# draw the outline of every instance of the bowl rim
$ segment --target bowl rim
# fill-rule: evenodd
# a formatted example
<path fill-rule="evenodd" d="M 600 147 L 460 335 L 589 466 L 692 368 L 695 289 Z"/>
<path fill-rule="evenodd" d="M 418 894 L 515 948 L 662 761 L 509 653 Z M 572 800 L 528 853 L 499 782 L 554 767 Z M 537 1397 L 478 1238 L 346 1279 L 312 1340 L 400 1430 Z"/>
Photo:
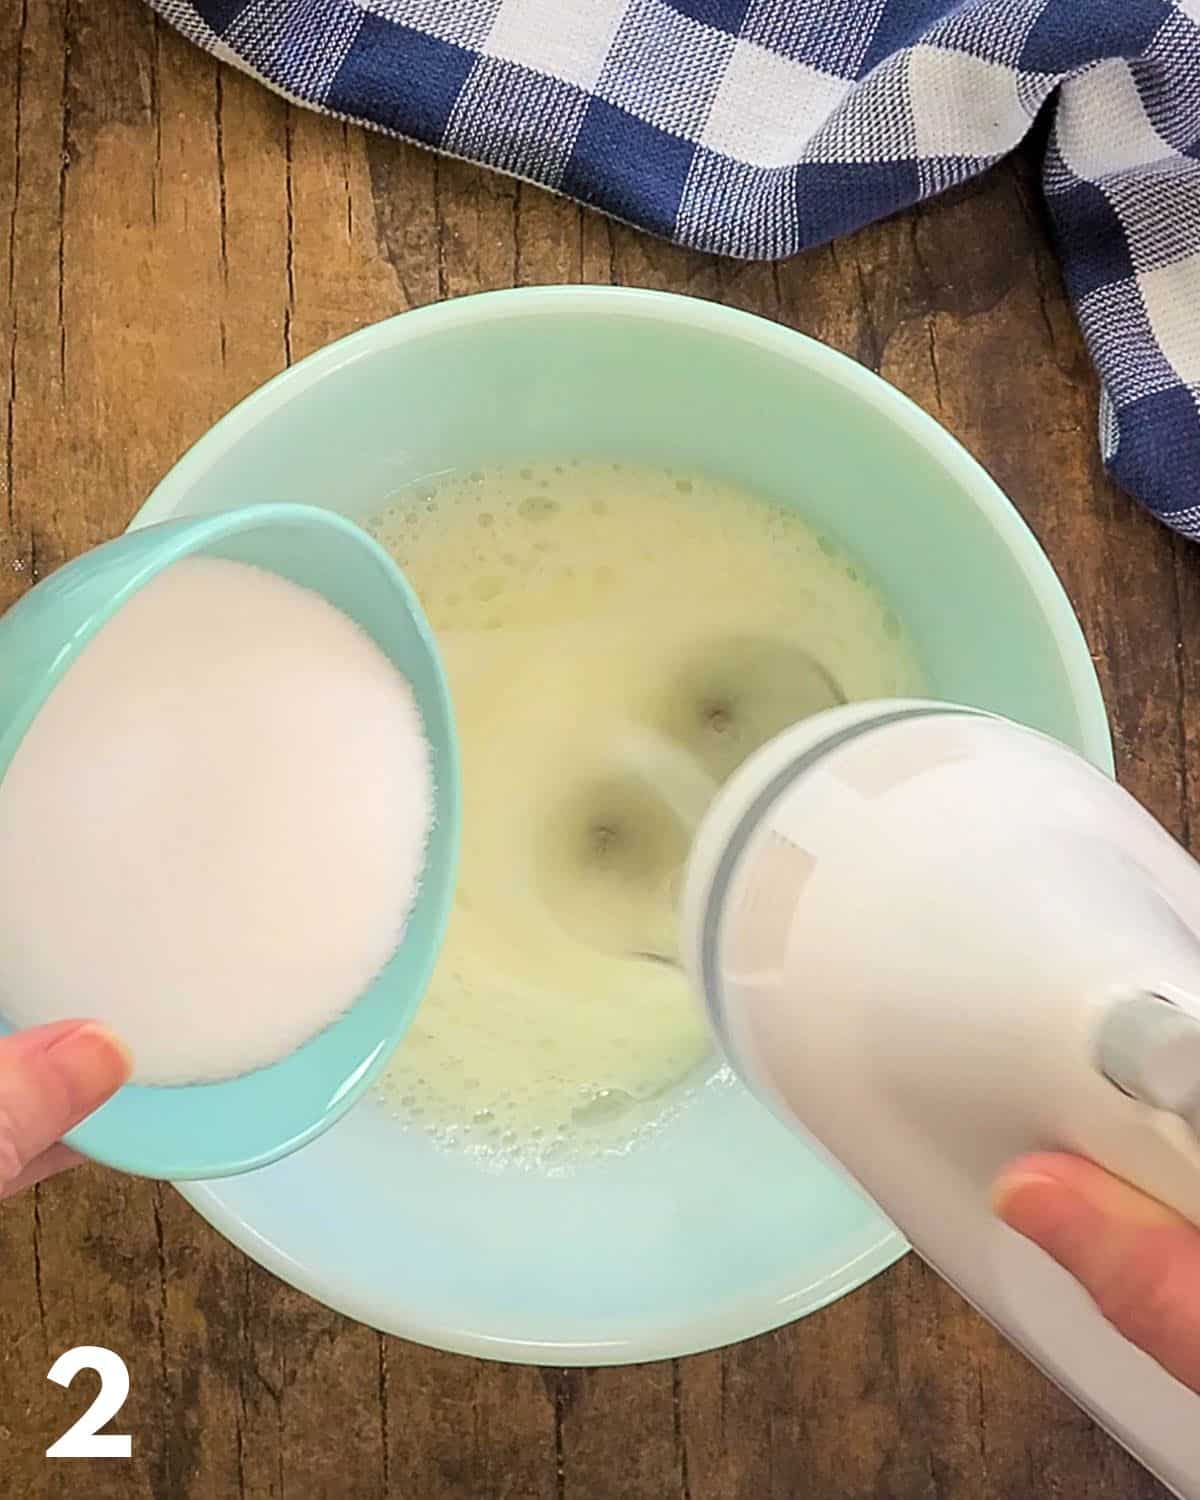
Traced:
<path fill-rule="evenodd" d="M 818 340 L 758 315 L 678 293 L 601 285 L 553 285 L 497 290 L 431 303 L 368 325 L 317 350 L 259 387 L 204 433 L 158 483 L 130 524 L 132 530 L 178 514 L 196 480 L 265 418 L 343 368 L 386 349 L 483 323 L 565 316 L 619 316 L 701 332 L 745 344 L 803 366 L 876 411 L 927 451 L 955 483 L 965 503 L 973 505 L 1009 554 L 1033 594 L 1065 673 L 1085 755 L 1104 772 L 1114 774 L 1112 742 L 1100 686 L 1084 634 L 1056 571 L 1026 522 L 987 471 L 944 426 L 881 376 Z M 654 1329 L 641 1336 L 594 1342 L 524 1341 L 477 1333 L 465 1328 L 426 1324 L 415 1309 L 400 1320 L 386 1300 L 312 1272 L 221 1200 L 220 1184 L 195 1181 L 178 1185 L 186 1200 L 226 1238 L 284 1281 L 334 1309 L 378 1329 L 447 1352 L 523 1364 L 593 1366 L 637 1363 L 703 1352 L 770 1331 L 821 1308 L 856 1289 L 902 1257 L 910 1247 L 898 1229 L 881 1217 L 883 1236 L 829 1276 L 784 1294 L 757 1295 L 686 1325 Z"/>
<path fill-rule="evenodd" d="M 382 350 L 478 323 L 601 312 L 704 331 L 743 342 L 808 367 L 887 417 L 938 460 L 1004 543 L 1029 584 L 1046 619 L 1067 676 L 1088 757 L 1111 774 L 1114 769 L 1111 737 L 1099 684 L 1083 632 L 1056 571 L 1025 520 L 986 470 L 943 425 L 880 375 L 820 341 L 757 314 L 674 292 L 600 285 L 552 285 L 488 291 L 424 305 L 365 326 L 311 353 L 252 392 L 202 435 L 167 472 L 132 519 L 129 529 L 137 529 L 180 513 L 170 509 L 187 493 L 196 479 L 264 418 L 345 367 Z"/>
<path fill-rule="evenodd" d="M 650 1363 L 708 1352 L 765 1334 L 813 1314 L 859 1288 L 904 1257 L 912 1246 L 872 1203 L 882 1231 L 879 1237 L 830 1273 L 801 1286 L 764 1295 L 753 1292 L 705 1317 L 648 1328 L 637 1337 L 588 1340 L 521 1339 L 477 1332 L 466 1326 L 425 1320 L 414 1303 L 407 1304 L 405 1317 L 396 1317 L 396 1304 L 385 1297 L 317 1274 L 221 1202 L 218 1183 L 191 1182 L 173 1184 L 189 1204 L 225 1238 L 281 1280 L 325 1306 L 381 1332 L 446 1353 L 519 1365 L 567 1368 L 597 1368 Z"/>

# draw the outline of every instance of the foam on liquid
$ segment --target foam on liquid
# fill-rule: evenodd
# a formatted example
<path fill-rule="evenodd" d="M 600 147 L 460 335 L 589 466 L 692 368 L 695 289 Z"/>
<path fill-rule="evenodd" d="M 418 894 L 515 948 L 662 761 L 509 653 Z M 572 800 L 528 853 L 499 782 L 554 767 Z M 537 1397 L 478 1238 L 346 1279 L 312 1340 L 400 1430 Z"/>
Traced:
<path fill-rule="evenodd" d="M 351 620 L 317 595 L 263 570 L 230 561 L 196 557 L 173 565 L 144 587 L 106 624 L 69 669 L 31 726 L 0 786 L 0 1013 L 17 1026 L 80 1016 L 107 1022 L 134 1051 L 136 1082 L 165 1084 L 231 1077 L 277 1060 L 329 1024 L 354 1001 L 395 951 L 421 877 L 434 800 L 429 749 L 411 689 L 381 650 Z"/>
<path fill-rule="evenodd" d="M 400 496 L 374 528 L 415 584 L 439 638 L 454 698 L 463 759 L 464 833 L 460 885 L 442 958 L 413 1026 L 385 1076 L 384 1097 L 403 1121 L 496 1163 L 547 1166 L 621 1148 L 662 1124 L 715 1069 L 705 1025 L 679 971 L 632 957 L 635 952 L 673 952 L 675 891 L 692 829 L 712 790 L 753 750 L 789 724 L 838 700 L 912 694 L 919 678 L 898 620 L 845 556 L 791 513 L 713 481 L 615 465 L 549 464 L 469 476 Z"/>

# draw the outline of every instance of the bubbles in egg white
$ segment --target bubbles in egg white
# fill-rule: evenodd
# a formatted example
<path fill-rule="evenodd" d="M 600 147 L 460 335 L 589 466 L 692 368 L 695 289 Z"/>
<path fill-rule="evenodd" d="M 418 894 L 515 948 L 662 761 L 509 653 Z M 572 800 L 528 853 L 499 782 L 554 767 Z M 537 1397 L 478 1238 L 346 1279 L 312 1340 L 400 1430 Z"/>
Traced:
<path fill-rule="evenodd" d="M 913 694 L 920 679 L 899 621 L 848 558 L 791 512 L 704 477 L 622 466 L 562 462 L 470 474 L 397 497 L 374 527 L 418 592 L 440 642 L 455 706 L 463 764 L 463 842 L 459 890 L 441 960 L 412 1028 L 385 1076 L 382 1096 L 401 1119 L 495 1164 L 554 1168 L 593 1153 L 622 1150 L 661 1127 L 716 1070 L 705 1024 L 680 972 L 629 955 L 674 949 L 674 902 L 690 831 L 681 798 L 656 796 L 644 761 L 647 745 L 693 769 L 674 782 L 690 807 L 700 786 L 720 784 L 751 751 L 794 721 L 835 701 Z"/>

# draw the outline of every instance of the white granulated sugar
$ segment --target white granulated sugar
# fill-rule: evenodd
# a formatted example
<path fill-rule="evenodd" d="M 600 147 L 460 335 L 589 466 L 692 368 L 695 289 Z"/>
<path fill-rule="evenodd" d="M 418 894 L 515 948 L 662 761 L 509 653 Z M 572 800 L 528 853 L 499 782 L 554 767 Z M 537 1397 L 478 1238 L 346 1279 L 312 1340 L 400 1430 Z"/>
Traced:
<path fill-rule="evenodd" d="M 276 1061 L 323 1029 L 354 1002 L 397 949 L 418 889 L 434 805 L 430 751 L 410 687 L 377 645 L 346 616 L 317 595 L 266 571 L 230 561 L 195 557 L 166 569 L 117 613 L 72 665 L 36 718 L 0 785 L 0 1011 L 17 1026 L 77 1016 L 105 1021 L 134 1051 L 137 1083 L 172 1084 L 232 1077 Z"/>

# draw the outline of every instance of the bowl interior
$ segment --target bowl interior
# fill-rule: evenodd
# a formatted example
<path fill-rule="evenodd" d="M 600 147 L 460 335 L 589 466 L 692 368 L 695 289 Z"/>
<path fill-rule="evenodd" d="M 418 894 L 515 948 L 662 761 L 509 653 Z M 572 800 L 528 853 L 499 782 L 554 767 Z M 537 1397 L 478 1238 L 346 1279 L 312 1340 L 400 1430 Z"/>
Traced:
<path fill-rule="evenodd" d="M 687 299 L 606 289 L 557 289 L 501 294 L 438 306 L 377 326 L 321 352 L 244 403 L 187 455 L 156 491 L 136 524 L 270 497 L 331 507 L 361 522 L 414 482 L 451 470 L 538 457 L 613 458 L 704 470 L 796 508 L 854 552 L 908 626 L 931 694 L 1002 712 L 1053 734 L 1112 768 L 1103 708 L 1088 653 L 1060 586 L 1023 524 L 984 474 L 946 434 L 890 388 L 835 353 L 758 319 Z M 615 1362 L 677 1354 L 742 1337 L 798 1316 L 866 1279 L 905 1249 L 895 1229 L 813 1148 L 781 1126 L 736 1085 L 712 1085 L 648 1146 L 556 1177 L 491 1174 L 396 1128 L 370 1099 L 298 1155 L 247 1177 L 189 1188 L 190 1201 L 243 1248 L 305 1290 L 384 1329 L 458 1351 L 553 1364 Z"/>

